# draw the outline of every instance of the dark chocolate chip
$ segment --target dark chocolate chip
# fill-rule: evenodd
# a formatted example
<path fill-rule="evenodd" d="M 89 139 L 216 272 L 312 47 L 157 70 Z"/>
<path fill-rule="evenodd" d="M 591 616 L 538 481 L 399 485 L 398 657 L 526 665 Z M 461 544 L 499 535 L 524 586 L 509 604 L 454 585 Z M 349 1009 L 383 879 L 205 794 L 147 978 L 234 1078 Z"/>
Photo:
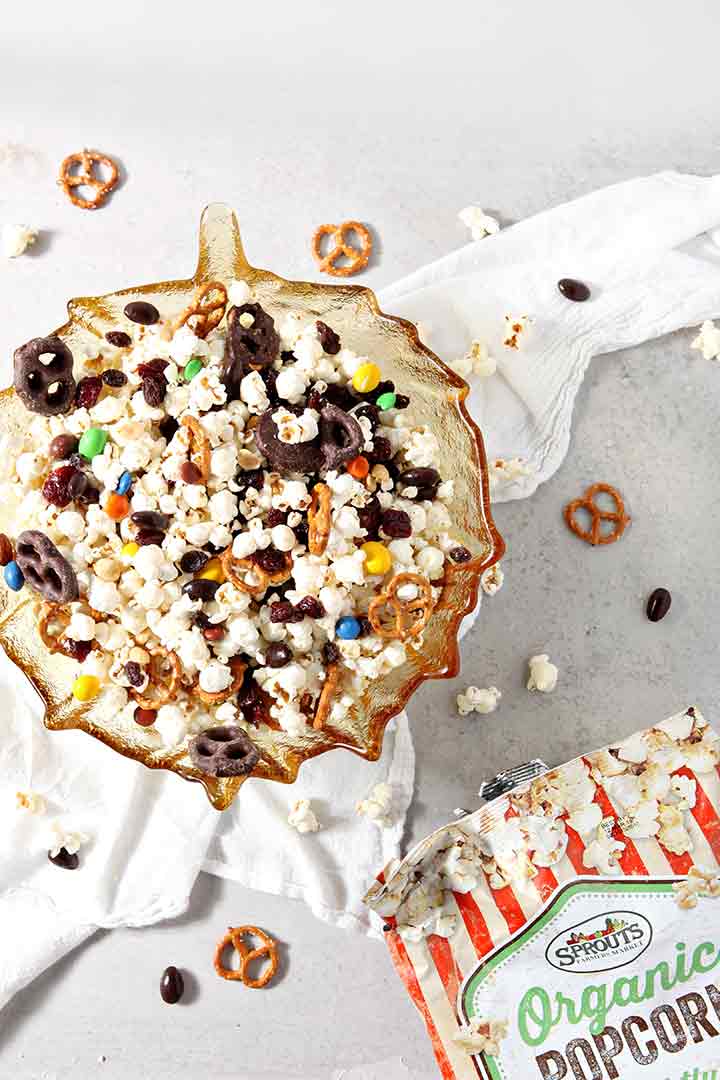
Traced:
<path fill-rule="evenodd" d="M 131 521 L 138 526 L 164 530 L 168 528 L 171 522 L 169 515 L 156 511 L 137 511 L 131 514 Z"/>
<path fill-rule="evenodd" d="M 200 550 L 191 550 L 185 552 L 179 562 L 180 568 L 184 573 L 196 573 L 203 569 L 209 560 L 209 554 Z"/>
<path fill-rule="evenodd" d="M 465 546 L 460 546 L 450 550 L 449 557 L 456 563 L 466 563 L 472 559 L 472 554 Z"/>
<path fill-rule="evenodd" d="M 332 328 L 319 319 L 316 323 L 319 341 L 325 353 L 329 355 L 335 355 L 340 351 L 341 343 L 339 336 Z"/>
<path fill-rule="evenodd" d="M 557 286 L 562 295 L 568 299 L 575 302 L 584 302 L 588 300 L 591 294 L 589 287 L 583 282 L 576 279 L 564 278 L 558 281 Z"/>
<path fill-rule="evenodd" d="M 79 866 L 79 858 L 77 853 L 70 853 L 62 846 L 56 855 L 48 854 L 49 861 L 58 867 L 69 870 L 76 870 Z"/>
<path fill-rule="evenodd" d="M 161 547 L 166 535 L 162 530 L 149 528 L 140 528 L 136 535 L 135 540 L 139 546 L 149 546 L 153 545 Z"/>
<path fill-rule="evenodd" d="M 293 655 L 292 651 L 288 645 L 282 642 L 272 642 L 267 646 L 265 654 L 266 665 L 273 668 L 278 668 L 286 665 L 291 660 Z"/>
<path fill-rule="evenodd" d="M 217 590 L 221 586 L 219 582 L 201 578 L 185 583 L 182 588 L 182 592 L 187 595 L 193 600 L 198 600 L 207 602 L 213 599 Z"/>
<path fill-rule="evenodd" d="M 107 369 L 102 372 L 102 381 L 107 385 L 114 388 L 118 388 L 124 386 L 127 382 L 127 376 L 123 371 L 116 369 Z"/>
<path fill-rule="evenodd" d="M 132 343 L 132 339 L 126 332 L 113 330 L 106 333 L 105 337 L 109 344 L 119 348 L 124 348 L 129 347 Z"/>
<path fill-rule="evenodd" d="M 180 1001 L 184 992 L 184 981 L 181 972 L 174 966 L 170 966 L 165 969 L 161 978 L 160 987 L 160 992 L 162 1000 L 168 1004 L 174 1004 Z"/>
<path fill-rule="evenodd" d="M 68 433 L 64 433 L 55 437 L 49 445 L 49 456 L 55 460 L 66 460 L 77 451 L 78 443 L 77 437 Z"/>
<path fill-rule="evenodd" d="M 672 599 L 670 592 L 663 587 L 659 587 L 652 592 L 647 601 L 646 611 L 648 619 L 653 622 L 657 622 L 664 618 L 668 613 L 671 607 Z"/>
<path fill-rule="evenodd" d="M 125 316 L 131 321 L 138 324 L 147 325 L 151 325 L 157 323 L 160 318 L 159 310 L 152 304 L 146 301 L 132 301 L 125 306 L 124 311 Z"/>

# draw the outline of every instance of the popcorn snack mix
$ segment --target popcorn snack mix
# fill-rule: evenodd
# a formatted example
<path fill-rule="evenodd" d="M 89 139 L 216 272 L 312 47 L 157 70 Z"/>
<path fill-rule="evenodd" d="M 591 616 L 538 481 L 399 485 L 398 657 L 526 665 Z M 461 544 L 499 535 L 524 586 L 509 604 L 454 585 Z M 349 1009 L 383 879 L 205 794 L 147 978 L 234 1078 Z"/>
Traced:
<path fill-rule="evenodd" d="M 456 630 L 462 615 L 474 605 L 481 575 L 503 552 L 487 512 L 486 468 L 479 435 L 461 406 L 466 387 L 420 346 L 411 327 L 378 312 L 372 293 L 356 287 L 290 285 L 245 263 L 233 214 L 212 206 L 202 219 L 200 264 L 195 280 L 70 304 L 71 322 L 59 331 L 15 350 L 14 391 L 3 394 L 3 565 L 0 640 L 39 688 L 48 709 L 47 726 L 82 727 L 129 755 L 203 782 L 216 806 L 226 807 L 247 775 L 292 781 L 302 760 L 337 745 L 377 758 L 385 724 L 423 678 L 457 672 Z M 463 459 L 460 464 L 442 455 L 448 429 Z M 417 354 L 417 371 L 405 374 L 397 356 Z M 24 659 L 41 648 L 41 671 Z M 390 356 L 371 351 L 379 339 Z"/>
<path fill-rule="evenodd" d="M 710 1076 L 720 1060 L 720 741 L 696 707 L 618 743 L 549 771 L 431 835 L 401 861 L 388 866 L 365 900 L 383 920 L 392 959 L 427 1027 L 443 1079 L 532 1080 L 660 1080 Z"/>

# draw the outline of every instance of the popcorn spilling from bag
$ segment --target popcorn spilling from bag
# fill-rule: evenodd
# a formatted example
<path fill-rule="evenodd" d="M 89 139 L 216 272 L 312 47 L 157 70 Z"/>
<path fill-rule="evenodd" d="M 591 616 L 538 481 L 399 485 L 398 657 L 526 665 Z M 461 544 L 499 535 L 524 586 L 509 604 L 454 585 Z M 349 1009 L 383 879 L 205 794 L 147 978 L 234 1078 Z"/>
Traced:
<path fill-rule="evenodd" d="M 507 1037 L 509 1026 L 508 1022 L 504 1020 L 494 1020 L 483 1017 L 476 1017 L 460 1027 L 453 1040 L 458 1046 L 472 1054 L 486 1053 L 495 1056 L 499 1053 L 501 1040 Z"/>
<path fill-rule="evenodd" d="M 674 884 L 673 888 L 678 906 L 687 909 L 696 907 L 699 898 L 720 898 L 720 873 L 716 870 L 706 870 L 692 865 L 685 880 Z"/>

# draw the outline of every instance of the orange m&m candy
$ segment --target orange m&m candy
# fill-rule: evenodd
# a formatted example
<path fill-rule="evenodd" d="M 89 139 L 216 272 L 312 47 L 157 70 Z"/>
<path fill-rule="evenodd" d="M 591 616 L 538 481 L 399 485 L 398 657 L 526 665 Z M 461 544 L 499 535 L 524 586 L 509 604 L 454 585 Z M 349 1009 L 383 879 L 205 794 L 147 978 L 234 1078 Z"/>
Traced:
<path fill-rule="evenodd" d="M 127 516 L 130 508 L 130 504 L 127 497 L 114 492 L 108 498 L 105 507 L 106 514 L 113 520 L 120 520 Z"/>
<path fill-rule="evenodd" d="M 365 478 L 369 472 L 369 463 L 366 457 L 359 455 L 346 462 L 346 468 L 347 472 L 356 479 L 361 480 Z"/>

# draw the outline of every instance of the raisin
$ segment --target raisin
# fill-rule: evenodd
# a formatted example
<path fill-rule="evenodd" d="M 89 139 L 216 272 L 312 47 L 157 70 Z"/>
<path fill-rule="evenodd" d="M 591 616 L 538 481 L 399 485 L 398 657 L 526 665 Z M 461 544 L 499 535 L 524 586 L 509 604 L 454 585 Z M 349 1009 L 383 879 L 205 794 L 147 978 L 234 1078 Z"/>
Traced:
<path fill-rule="evenodd" d="M 287 565 L 287 558 L 285 554 L 272 546 L 268 548 L 256 551 L 253 558 L 257 565 L 268 574 L 272 575 L 285 569 Z"/>
<path fill-rule="evenodd" d="M 127 376 L 123 371 L 116 369 L 106 369 L 102 374 L 101 378 L 103 383 L 110 387 L 117 388 L 124 386 L 127 382 Z"/>
<path fill-rule="evenodd" d="M 137 373 L 143 378 L 150 375 L 162 374 L 167 366 L 167 361 L 161 358 L 156 358 L 142 363 L 137 367 Z"/>
<path fill-rule="evenodd" d="M 339 662 L 341 655 L 339 648 L 333 642 L 327 641 L 322 649 L 322 657 L 325 664 L 329 666 L 330 665 Z"/>
<path fill-rule="evenodd" d="M 292 620 L 294 608 L 292 604 L 286 600 L 273 602 L 270 606 L 270 619 L 271 623 L 285 623 Z"/>
<path fill-rule="evenodd" d="M 367 533 L 370 538 L 376 538 L 380 525 L 382 517 L 382 511 L 380 503 L 376 497 L 372 496 L 365 506 L 358 508 L 358 517 L 360 525 Z"/>
<path fill-rule="evenodd" d="M 179 423 L 173 416 L 166 416 L 158 425 L 158 429 L 161 436 L 169 443 L 179 428 Z"/>
<path fill-rule="evenodd" d="M 325 615 L 325 610 L 321 602 L 313 596 L 307 595 L 300 600 L 295 606 L 296 611 L 300 612 L 305 616 L 315 619 L 319 619 Z"/>
<path fill-rule="evenodd" d="M 193 600 L 209 601 L 213 599 L 217 590 L 220 586 L 220 583 L 207 579 L 196 579 L 185 584 L 182 588 L 182 592 L 187 595 Z"/>
<path fill-rule="evenodd" d="M 448 556 L 456 563 L 464 563 L 470 561 L 472 557 L 471 553 L 465 546 L 462 546 L 451 549 Z"/>
<path fill-rule="evenodd" d="M 335 355 L 340 351 L 341 343 L 339 336 L 332 328 L 319 319 L 316 323 L 319 341 L 325 353 L 329 355 Z"/>
<path fill-rule="evenodd" d="M 62 648 L 65 655 L 81 663 L 87 658 L 91 650 L 92 646 L 91 642 L 85 641 L 78 641 L 66 637 L 62 643 Z"/>
<path fill-rule="evenodd" d="M 88 376 L 81 379 L 76 386 L 75 400 L 78 408 L 83 408 L 90 409 L 97 403 L 103 386 L 103 382 L 101 376 Z"/>
<path fill-rule="evenodd" d="M 352 414 L 358 420 L 364 418 L 368 419 L 374 432 L 379 422 L 379 410 L 374 404 L 367 402 L 356 408 Z"/>
<path fill-rule="evenodd" d="M 151 375 L 143 377 L 142 388 L 143 397 L 148 406 L 153 407 L 158 407 L 163 401 L 166 393 L 167 381 L 163 375 Z"/>
<path fill-rule="evenodd" d="M 207 614 L 201 611 L 197 611 L 193 617 L 193 623 L 203 631 L 208 629 L 214 625 Z"/>
<path fill-rule="evenodd" d="M 283 511 L 273 508 L 267 513 L 266 520 L 266 524 L 270 529 L 278 525 L 285 524 L 287 519 L 287 514 Z"/>
<path fill-rule="evenodd" d="M 132 344 L 132 339 L 128 334 L 122 331 L 110 331 L 105 334 L 105 337 L 109 344 L 119 348 L 126 348 Z"/>
<path fill-rule="evenodd" d="M 308 543 L 309 529 L 307 522 L 300 522 L 297 526 L 293 527 L 293 531 L 299 544 L 302 545 L 307 546 Z"/>
<path fill-rule="evenodd" d="M 70 483 L 73 477 L 77 475 L 77 471 L 73 466 L 68 464 L 60 467 L 52 471 L 45 480 L 42 489 L 42 493 L 47 502 L 58 507 L 65 507 L 70 503 L 73 497 L 70 490 Z"/>
<path fill-rule="evenodd" d="M 373 451 L 367 455 L 369 459 L 372 463 L 387 463 L 392 459 L 393 455 L 392 445 L 388 439 L 382 436 L 375 435 L 373 439 Z"/>
<path fill-rule="evenodd" d="M 382 519 L 382 531 L 389 537 L 393 539 L 405 539 L 412 535 L 412 528 L 409 515 L 403 510 L 388 509 L 383 512 Z"/>
<path fill-rule="evenodd" d="M 240 471 L 235 477 L 235 482 L 239 489 L 238 494 L 241 498 L 250 486 L 260 493 L 264 485 L 264 472 L 262 468 L 255 469 Z"/>
<path fill-rule="evenodd" d="M 135 540 L 139 546 L 147 546 L 152 545 L 161 546 L 165 538 L 165 534 L 162 530 L 150 528 L 141 528 L 136 535 Z"/>
<path fill-rule="evenodd" d="M 397 393 L 394 408 L 399 410 L 404 409 L 408 407 L 410 403 L 410 399 L 406 395 L 398 394 Z"/>
<path fill-rule="evenodd" d="M 128 661 L 125 665 L 125 674 L 131 686 L 136 687 L 140 687 L 143 683 L 144 679 L 144 675 L 140 664 L 135 661 Z"/>

